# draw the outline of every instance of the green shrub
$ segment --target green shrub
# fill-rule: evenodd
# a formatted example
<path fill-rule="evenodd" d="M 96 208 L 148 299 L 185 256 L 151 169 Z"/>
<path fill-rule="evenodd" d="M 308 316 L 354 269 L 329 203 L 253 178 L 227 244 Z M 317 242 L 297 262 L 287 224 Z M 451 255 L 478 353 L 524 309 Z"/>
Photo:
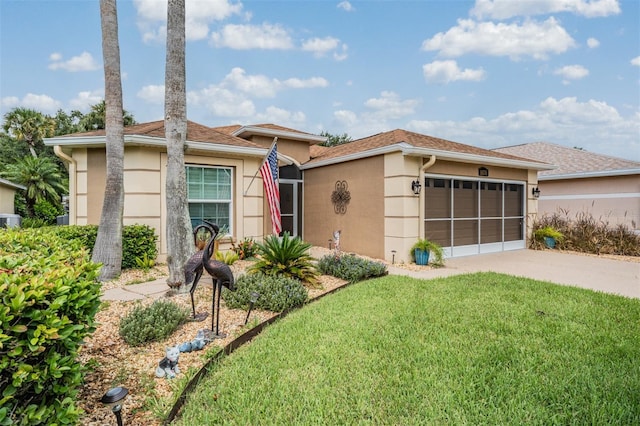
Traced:
<path fill-rule="evenodd" d="M 352 283 L 370 278 L 387 275 L 388 272 L 386 266 L 382 263 L 360 258 L 352 254 L 341 254 L 337 255 L 333 254 L 324 256 L 318 261 L 318 269 L 324 274 L 333 276 L 348 281 Z"/>
<path fill-rule="evenodd" d="M 311 286 L 319 286 L 318 272 L 312 263 L 313 258 L 309 254 L 310 244 L 303 241 L 299 237 L 292 238 L 287 231 L 282 237 L 271 235 L 265 238 L 264 243 L 256 243 L 259 258 L 257 262 L 252 265 L 249 270 L 251 272 L 261 272 L 267 275 L 279 275 L 296 279 Z"/>
<path fill-rule="evenodd" d="M 33 228 L 41 228 L 49 226 L 48 222 L 40 218 L 33 218 L 25 217 L 21 219 L 21 228 L 26 228 L 24 229 Z"/>
<path fill-rule="evenodd" d="M 96 324 L 94 318 L 100 306 L 100 286 L 96 279 L 99 266 L 91 262 L 87 251 L 76 241 L 65 240 L 47 230 L 0 230 L 0 359 L 0 425 L 72 424 L 77 422 L 80 412 L 74 403 L 84 370 L 76 356 L 82 341 L 94 331 Z"/>
<path fill-rule="evenodd" d="M 144 259 L 146 254 L 147 258 L 155 260 L 157 255 L 156 236 L 153 228 L 146 225 L 127 225 L 123 227 L 123 248 L 122 269 L 128 269 L 137 267 L 136 259 Z M 92 251 L 95 244 L 98 230 L 98 226 L 94 225 L 70 225 L 53 227 L 52 231 L 63 238 L 71 240 L 79 240 L 83 246 Z"/>
<path fill-rule="evenodd" d="M 254 273 L 240 276 L 236 282 L 236 290 L 232 292 L 223 287 L 222 297 L 229 308 L 248 309 L 250 298 L 252 292 L 257 292 L 261 295 L 254 304 L 254 308 L 268 310 L 274 312 L 280 312 L 303 304 L 308 299 L 308 294 L 307 290 L 301 282 L 295 279 L 283 276 L 266 275 L 262 273 Z"/>
<path fill-rule="evenodd" d="M 253 239 L 249 238 L 245 238 L 236 244 L 232 242 L 231 250 L 238 254 L 239 259 L 242 260 L 251 258 L 255 256 L 257 248 Z"/>
<path fill-rule="evenodd" d="M 173 302 L 158 300 L 146 307 L 138 305 L 127 315 L 120 321 L 119 330 L 120 335 L 130 346 L 139 346 L 145 343 L 163 340 L 170 336 L 175 330 L 189 318 L 190 312 L 188 308 L 182 307 Z"/>
<path fill-rule="evenodd" d="M 43 199 L 39 201 L 34 205 L 34 209 L 35 217 L 42 220 L 48 224 L 46 225 L 55 225 L 57 216 L 62 214 L 63 212 L 62 208 L 54 205 L 48 201 Z"/>

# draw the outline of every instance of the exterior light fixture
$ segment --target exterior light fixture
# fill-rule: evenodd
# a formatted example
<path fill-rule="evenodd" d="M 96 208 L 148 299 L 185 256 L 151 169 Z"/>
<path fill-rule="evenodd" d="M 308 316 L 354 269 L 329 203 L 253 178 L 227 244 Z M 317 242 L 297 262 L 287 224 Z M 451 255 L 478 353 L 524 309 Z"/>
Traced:
<path fill-rule="evenodd" d="M 244 324 L 246 325 L 248 321 L 251 312 L 255 303 L 258 299 L 260 297 L 260 293 L 253 291 L 250 295 L 250 301 L 249 308 Z"/>
<path fill-rule="evenodd" d="M 117 423 L 118 426 L 122 426 L 123 425 L 121 416 L 122 402 L 129 392 L 127 388 L 123 387 L 116 387 L 107 391 L 101 398 L 100 402 L 109 407 L 111 407 L 112 411 L 116 417 Z"/>
<path fill-rule="evenodd" d="M 411 188 L 413 192 L 415 195 L 419 195 L 421 190 L 421 185 L 419 180 L 413 180 L 411 184 Z"/>
<path fill-rule="evenodd" d="M 540 195 L 540 191 L 538 187 L 536 187 L 532 189 L 532 194 L 535 199 L 538 199 Z"/>

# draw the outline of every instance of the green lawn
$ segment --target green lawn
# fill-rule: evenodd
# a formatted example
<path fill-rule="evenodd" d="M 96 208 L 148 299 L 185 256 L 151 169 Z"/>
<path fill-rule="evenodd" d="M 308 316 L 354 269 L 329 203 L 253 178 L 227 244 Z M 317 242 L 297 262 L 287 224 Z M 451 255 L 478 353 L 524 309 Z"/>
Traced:
<path fill-rule="evenodd" d="M 356 284 L 292 314 L 267 329 L 249 345 L 244 346 L 218 364 L 203 379 L 188 399 L 176 424 L 191 425 L 226 424 L 297 424 L 380 424 L 391 425 L 418 424 L 578 424 L 640 425 L 640 301 L 494 273 L 480 273 L 426 281 L 390 276 Z"/>

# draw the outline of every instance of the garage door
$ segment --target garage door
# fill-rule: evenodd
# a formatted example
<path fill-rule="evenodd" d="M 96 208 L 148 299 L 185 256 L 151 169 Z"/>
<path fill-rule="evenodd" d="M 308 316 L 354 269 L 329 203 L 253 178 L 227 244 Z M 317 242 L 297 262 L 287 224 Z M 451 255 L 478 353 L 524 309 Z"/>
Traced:
<path fill-rule="evenodd" d="M 425 237 L 443 246 L 447 255 L 453 257 L 525 248 L 525 183 L 519 182 L 479 180 L 429 176 L 425 178 L 425 215 Z"/>

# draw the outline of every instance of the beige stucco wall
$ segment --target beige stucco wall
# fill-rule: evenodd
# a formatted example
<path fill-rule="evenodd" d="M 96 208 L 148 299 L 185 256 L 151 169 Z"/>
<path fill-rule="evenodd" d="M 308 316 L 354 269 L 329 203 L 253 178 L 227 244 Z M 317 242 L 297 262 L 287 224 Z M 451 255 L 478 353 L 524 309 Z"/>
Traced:
<path fill-rule="evenodd" d="M 311 244 L 326 247 L 335 230 L 342 230 L 340 243 L 342 251 L 354 251 L 364 255 L 379 258 L 384 257 L 384 158 L 379 156 L 304 171 L 304 204 L 303 208 L 304 220 L 303 239 Z M 344 215 L 335 213 L 331 197 L 335 189 L 336 181 L 346 181 L 351 198 Z"/>
<path fill-rule="evenodd" d="M 309 142 L 289 139 L 285 138 L 278 138 L 277 145 L 278 152 L 294 159 L 299 163 L 304 163 L 310 159 L 309 146 Z M 273 137 L 254 135 L 249 140 L 268 149 L 273 142 Z"/>
<path fill-rule="evenodd" d="M 618 176 L 578 179 L 556 180 L 545 180 L 538 182 L 541 193 L 539 201 L 539 212 L 543 215 L 549 215 L 559 212 L 562 216 L 566 215 L 573 220 L 579 213 L 591 214 L 595 220 L 609 223 L 612 227 L 622 223 L 632 229 L 640 229 L 640 175 L 629 175 L 627 176 Z"/>
<path fill-rule="evenodd" d="M 15 189 L 0 184 L 0 213 L 13 214 L 15 213 L 14 199 L 15 193 Z"/>
<path fill-rule="evenodd" d="M 153 227 L 158 235 L 159 262 L 164 262 L 166 258 L 166 205 L 165 201 L 166 163 L 166 153 L 155 148 L 127 147 L 125 151 L 124 170 L 125 202 L 123 218 L 124 225 L 141 224 Z M 260 239 L 264 236 L 263 217 L 263 193 L 262 182 L 259 175 L 251 182 L 261 162 L 261 157 L 229 158 L 209 157 L 202 155 L 185 155 L 185 164 L 231 167 L 233 171 L 234 197 L 232 208 L 232 233 L 234 239 L 251 238 Z M 70 193 L 70 224 L 99 224 L 104 194 L 104 188 L 106 176 L 105 151 L 99 148 L 74 149 L 75 171 L 70 177 L 70 187 L 78 189 L 76 194 Z M 229 244 L 222 244 L 221 249 L 227 249 Z"/>

